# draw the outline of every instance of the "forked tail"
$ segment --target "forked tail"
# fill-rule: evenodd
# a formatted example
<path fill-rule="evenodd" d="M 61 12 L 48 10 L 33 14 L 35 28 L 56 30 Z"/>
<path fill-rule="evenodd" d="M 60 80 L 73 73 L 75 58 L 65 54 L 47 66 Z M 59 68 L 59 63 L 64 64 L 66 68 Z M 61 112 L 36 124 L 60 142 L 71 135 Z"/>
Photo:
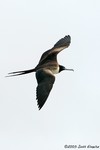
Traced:
<path fill-rule="evenodd" d="M 26 74 L 30 73 L 35 72 L 35 69 L 29 69 L 31 70 L 26 70 L 13 72 L 8 73 L 8 76 L 5 77 L 8 77 L 17 76 Z"/>

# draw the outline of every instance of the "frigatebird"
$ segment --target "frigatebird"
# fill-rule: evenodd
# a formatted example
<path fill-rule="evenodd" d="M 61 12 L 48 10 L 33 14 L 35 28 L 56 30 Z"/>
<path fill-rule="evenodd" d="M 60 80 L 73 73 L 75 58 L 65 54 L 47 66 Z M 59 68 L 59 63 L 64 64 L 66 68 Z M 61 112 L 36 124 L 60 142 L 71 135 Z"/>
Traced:
<path fill-rule="evenodd" d="M 55 81 L 55 76 L 53 75 L 59 73 L 64 70 L 75 71 L 72 69 L 68 69 L 61 65 L 60 66 L 57 60 L 57 54 L 63 50 L 64 49 L 68 47 L 69 47 L 69 46 L 71 42 L 71 38 L 69 34 L 68 36 L 64 36 L 66 37 L 60 39 L 53 47 L 53 48 L 50 49 L 43 53 L 38 64 L 34 69 L 19 71 L 8 73 L 9 74 L 8 77 L 22 75 L 34 72 L 36 72 L 36 76 L 38 87 L 37 85 L 36 92 L 36 97 L 39 110 L 42 108 L 48 97 Z"/>

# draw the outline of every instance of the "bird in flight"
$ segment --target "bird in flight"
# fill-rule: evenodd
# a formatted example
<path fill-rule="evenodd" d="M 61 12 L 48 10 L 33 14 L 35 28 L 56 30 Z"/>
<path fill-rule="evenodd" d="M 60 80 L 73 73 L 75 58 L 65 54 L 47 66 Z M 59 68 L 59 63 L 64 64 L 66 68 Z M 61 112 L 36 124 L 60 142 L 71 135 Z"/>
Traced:
<path fill-rule="evenodd" d="M 9 75 L 7 77 L 22 75 L 34 72 L 36 72 L 35 76 L 36 74 L 37 84 L 38 84 L 36 90 L 36 97 L 39 110 L 42 108 L 48 97 L 55 81 L 55 76 L 53 75 L 59 73 L 64 70 L 75 71 L 72 69 L 68 69 L 61 65 L 60 66 L 57 60 L 57 54 L 63 50 L 64 49 L 68 47 L 69 47 L 69 46 L 71 42 L 71 38 L 69 34 L 68 36 L 64 36 L 66 37 L 60 39 L 50 50 L 48 50 L 42 54 L 42 55 L 38 64 L 34 69 L 19 71 L 8 73 Z"/>

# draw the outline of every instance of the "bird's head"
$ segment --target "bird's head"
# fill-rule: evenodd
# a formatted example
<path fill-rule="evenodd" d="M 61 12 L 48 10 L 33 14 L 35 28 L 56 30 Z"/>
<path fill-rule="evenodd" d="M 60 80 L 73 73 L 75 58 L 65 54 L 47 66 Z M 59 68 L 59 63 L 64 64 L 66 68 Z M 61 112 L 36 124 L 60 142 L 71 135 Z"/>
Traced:
<path fill-rule="evenodd" d="M 61 65 L 59 65 L 60 69 L 59 68 L 59 72 L 64 71 L 62 70 L 74 71 L 73 69 L 68 69 Z"/>

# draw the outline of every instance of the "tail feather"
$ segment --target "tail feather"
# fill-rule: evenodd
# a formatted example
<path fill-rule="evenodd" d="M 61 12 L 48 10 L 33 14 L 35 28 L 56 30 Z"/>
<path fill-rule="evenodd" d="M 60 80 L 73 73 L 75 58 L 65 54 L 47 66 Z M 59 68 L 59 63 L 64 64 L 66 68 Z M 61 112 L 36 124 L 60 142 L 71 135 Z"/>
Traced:
<path fill-rule="evenodd" d="M 26 74 L 30 73 L 35 72 L 35 69 L 29 69 L 31 70 L 26 70 L 13 72 L 8 73 L 8 76 L 5 77 L 8 77 L 17 76 Z"/>

